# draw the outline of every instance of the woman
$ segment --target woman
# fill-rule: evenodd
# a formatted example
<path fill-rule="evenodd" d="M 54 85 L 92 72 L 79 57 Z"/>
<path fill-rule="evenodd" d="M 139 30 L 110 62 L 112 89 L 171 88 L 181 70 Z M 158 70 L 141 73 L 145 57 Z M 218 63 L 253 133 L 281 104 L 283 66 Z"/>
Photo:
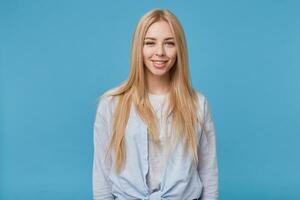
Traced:
<path fill-rule="evenodd" d="M 218 199 L 218 175 L 215 130 L 207 99 L 204 95 L 192 88 L 189 77 L 187 47 L 184 33 L 179 21 L 170 11 L 154 9 L 145 14 L 140 20 L 134 33 L 131 52 L 131 68 L 129 79 L 121 85 L 106 92 L 101 96 L 98 106 L 94 126 L 94 152 L 93 175 L 93 199 L 118 199 L 122 200 L 135 199 L 144 199 L 189 200 L 196 199 L 209 200 Z"/>

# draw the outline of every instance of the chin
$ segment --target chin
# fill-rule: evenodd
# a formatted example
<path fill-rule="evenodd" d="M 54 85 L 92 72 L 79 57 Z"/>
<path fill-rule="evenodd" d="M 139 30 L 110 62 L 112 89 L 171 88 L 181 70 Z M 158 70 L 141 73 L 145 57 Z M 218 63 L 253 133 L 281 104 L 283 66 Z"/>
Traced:
<path fill-rule="evenodd" d="M 150 70 L 153 75 L 158 76 L 163 76 L 168 73 L 168 71 L 164 69 L 160 70 L 155 68 Z"/>

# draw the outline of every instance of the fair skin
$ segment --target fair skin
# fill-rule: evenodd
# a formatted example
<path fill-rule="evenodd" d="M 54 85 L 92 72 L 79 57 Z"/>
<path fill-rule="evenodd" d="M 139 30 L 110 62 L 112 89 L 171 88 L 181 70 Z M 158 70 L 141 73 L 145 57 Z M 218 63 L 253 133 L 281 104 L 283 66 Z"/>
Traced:
<path fill-rule="evenodd" d="M 143 51 L 143 56 L 146 74 L 146 78 L 148 86 L 148 92 L 152 94 L 163 94 L 168 92 L 170 87 L 170 79 L 169 70 L 173 67 L 176 60 L 177 50 L 175 43 L 175 39 L 170 27 L 168 23 L 164 21 L 159 21 L 152 24 L 147 31 L 144 42 Z"/>

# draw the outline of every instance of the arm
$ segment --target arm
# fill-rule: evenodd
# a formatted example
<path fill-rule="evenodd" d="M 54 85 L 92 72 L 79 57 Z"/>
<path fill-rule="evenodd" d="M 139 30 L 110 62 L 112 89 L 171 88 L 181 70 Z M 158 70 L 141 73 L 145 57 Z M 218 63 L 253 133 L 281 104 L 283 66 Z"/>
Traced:
<path fill-rule="evenodd" d="M 216 139 L 214 123 L 212 117 L 211 111 L 206 97 L 204 100 L 204 128 L 207 132 L 203 131 L 200 140 L 200 145 L 198 153 L 199 158 L 198 171 L 203 184 L 203 189 L 202 193 L 201 200 L 218 200 L 218 166 L 216 148 Z"/>
<path fill-rule="evenodd" d="M 104 99 L 101 99 L 98 105 L 96 116 L 94 124 L 94 147 L 93 170 L 93 200 L 112 200 L 113 198 L 111 190 L 111 184 L 109 180 L 108 175 L 110 170 L 111 160 L 109 156 L 107 160 L 105 159 L 107 147 L 109 142 L 109 129 L 108 122 L 107 118 L 108 118 L 107 106 L 105 106 Z"/>

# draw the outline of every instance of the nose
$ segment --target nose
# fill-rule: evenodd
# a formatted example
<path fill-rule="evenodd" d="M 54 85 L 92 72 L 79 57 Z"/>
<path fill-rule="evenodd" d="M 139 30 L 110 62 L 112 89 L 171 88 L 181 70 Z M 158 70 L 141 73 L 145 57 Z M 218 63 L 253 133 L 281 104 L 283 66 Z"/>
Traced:
<path fill-rule="evenodd" d="M 157 45 L 157 46 L 155 54 L 158 56 L 162 56 L 165 55 L 165 51 L 163 45 L 164 44 L 161 44 Z"/>

